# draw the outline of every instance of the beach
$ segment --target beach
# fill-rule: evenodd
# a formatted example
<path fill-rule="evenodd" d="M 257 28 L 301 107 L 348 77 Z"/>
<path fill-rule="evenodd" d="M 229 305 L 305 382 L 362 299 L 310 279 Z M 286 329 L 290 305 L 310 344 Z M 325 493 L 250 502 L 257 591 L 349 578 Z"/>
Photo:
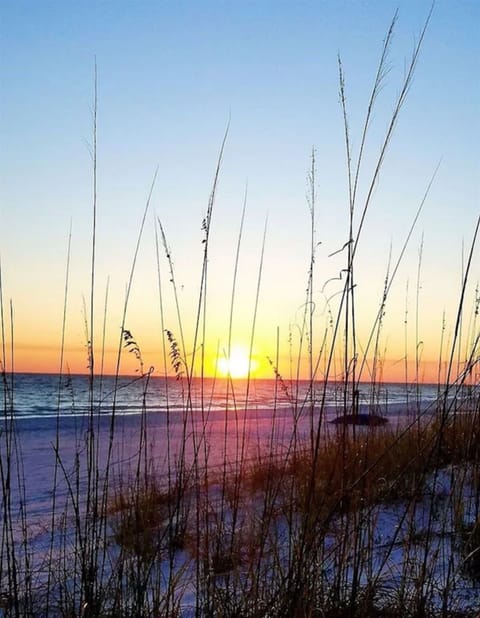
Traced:
<path fill-rule="evenodd" d="M 221 590 L 237 571 L 247 577 L 252 564 L 246 546 L 260 542 L 264 553 L 265 583 L 276 577 L 271 560 L 283 556 L 281 570 L 290 568 L 292 544 L 300 540 L 304 524 L 301 508 L 290 513 L 284 492 L 297 472 L 288 470 L 289 462 L 299 461 L 314 448 L 315 437 L 321 434 L 319 457 L 326 448 L 325 464 L 353 445 L 368 458 L 368 448 L 377 458 L 378 442 L 391 433 L 400 436 L 420 425 L 427 427 L 438 412 L 438 386 L 387 384 L 377 393 L 374 412 L 387 420 L 382 426 L 339 425 L 332 422 L 341 417 L 340 385 L 296 383 L 296 399 L 273 381 L 226 383 L 192 381 L 189 389 L 174 379 L 104 378 L 92 387 L 88 376 L 63 377 L 28 374 L 16 376 L 6 387 L 9 404 L 0 435 L 3 470 L 6 466 L 8 449 L 13 453 L 8 504 L 4 490 L 3 508 L 21 566 L 24 562 L 24 542 L 28 539 L 28 564 L 37 571 L 35 594 L 43 598 L 50 570 L 43 567 L 47 559 L 51 566 L 80 552 L 87 534 L 93 534 L 106 583 L 114 574 L 117 560 L 146 560 L 150 567 L 147 589 L 155 590 L 153 575 L 176 584 L 162 584 L 164 602 L 173 603 L 183 617 L 194 616 L 202 593 L 195 565 L 199 552 L 214 551 L 210 568 Z M 398 477 L 398 491 L 373 494 L 363 484 L 357 501 L 357 486 L 375 461 L 363 468 L 359 458 L 358 477 L 344 471 L 348 492 L 331 501 L 328 491 L 313 498 L 323 532 L 314 545 L 315 560 L 321 560 L 322 586 L 332 591 L 341 568 L 347 591 L 356 568 L 361 586 L 376 586 L 390 604 L 399 582 L 411 596 L 423 576 L 432 611 L 440 611 L 443 591 L 448 589 L 452 604 L 460 605 L 465 616 L 480 604 L 476 584 L 461 567 L 465 558 L 458 549 L 458 533 L 454 533 L 460 503 L 465 529 L 476 521 L 478 504 L 472 466 L 446 464 L 424 470 L 421 493 L 413 500 Z M 243 538 L 245 545 L 233 562 L 216 554 L 218 541 L 226 552 L 236 551 L 223 545 L 230 534 L 235 545 Z M 373 386 L 359 384 L 360 415 L 368 415 Z M 145 537 L 159 544 L 158 559 L 144 548 Z M 393 481 L 377 475 L 374 482 L 387 485 Z M 180 522 L 185 538 L 174 542 Z M 198 532 L 197 551 L 189 539 Z M 111 548 L 106 555 L 101 548 L 105 540 Z M 139 509 L 133 520 L 131 509 L 136 502 Z M 92 491 L 100 504 L 92 508 Z M 428 561 L 428 578 L 420 569 Z M 408 469 L 399 470 L 408 482 Z M 341 506 L 347 497 L 352 506 Z M 338 552 L 345 552 L 339 565 Z M 17 586 L 26 585 L 21 576 Z"/>

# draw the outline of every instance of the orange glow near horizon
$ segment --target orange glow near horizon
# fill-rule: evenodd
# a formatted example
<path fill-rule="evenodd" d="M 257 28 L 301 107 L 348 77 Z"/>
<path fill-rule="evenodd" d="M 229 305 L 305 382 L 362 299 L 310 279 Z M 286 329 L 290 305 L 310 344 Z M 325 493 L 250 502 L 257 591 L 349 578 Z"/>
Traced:
<path fill-rule="evenodd" d="M 19 373 L 48 373 L 55 374 L 59 373 L 60 367 L 58 350 L 23 347 L 15 352 L 14 370 Z M 249 366 L 248 353 L 244 348 L 233 348 L 229 359 L 222 357 L 215 359 L 210 363 L 211 370 L 206 370 L 204 376 L 209 377 L 216 375 L 223 378 L 244 379 L 249 375 Z M 386 382 L 401 383 L 407 381 L 416 382 L 415 365 L 413 361 L 408 361 L 408 369 L 406 377 L 404 367 L 397 362 L 385 360 L 380 382 Z M 62 373 L 81 374 L 88 374 L 86 354 L 84 349 L 66 350 Z M 275 379 L 274 371 L 267 361 L 263 362 L 258 356 L 250 360 L 250 377 L 261 379 Z M 438 362 L 432 361 L 422 361 L 418 377 L 419 383 L 437 383 L 439 378 L 439 371 Z M 138 371 L 138 366 L 126 355 L 122 353 L 122 362 L 120 368 L 120 374 L 127 375 L 135 375 Z M 106 355 L 103 370 L 104 375 L 114 375 L 116 370 L 116 355 L 112 352 Z M 165 376 L 164 368 L 154 364 L 154 376 Z M 287 371 L 283 372 L 281 365 L 278 371 L 285 381 L 290 379 Z M 446 374 L 446 369 L 444 365 L 440 372 L 440 381 L 444 381 Z M 100 373 L 100 359 L 98 355 L 94 373 Z M 310 379 L 306 372 L 301 372 L 300 379 Z M 367 382 L 370 376 L 366 374 L 360 378 L 362 382 Z M 7 359 L 7 372 L 12 370 L 10 359 Z M 175 377 L 173 371 L 168 366 L 166 374 Z M 323 375 L 317 375 L 315 380 L 324 380 Z M 330 380 L 339 379 L 339 376 L 331 375 Z M 286 358 L 282 364 L 286 368 Z M 147 362 L 146 367 L 150 366 Z"/>
<path fill-rule="evenodd" d="M 250 359 L 249 347 L 242 344 L 233 344 L 229 357 L 211 351 L 205 355 L 205 364 L 202 372 L 198 366 L 193 374 L 198 376 L 243 379 L 250 377 L 256 379 L 275 379 L 275 370 L 269 360 L 269 347 L 265 341 L 261 348 L 255 349 Z M 12 368 L 10 345 L 6 347 L 5 370 L 23 373 L 51 373 L 56 374 L 60 372 L 60 348 L 53 345 L 44 344 L 39 341 L 33 345 L 18 341 L 14 348 L 14 360 Z M 445 380 L 447 374 L 446 359 L 439 368 L 439 362 L 431 359 L 422 359 L 417 370 L 414 358 L 406 362 L 385 358 L 381 364 L 381 371 L 377 371 L 376 380 L 380 382 L 402 382 L 437 383 Z M 64 349 L 62 373 L 85 374 L 89 372 L 86 346 L 69 344 Z M 161 349 L 156 345 L 142 350 L 145 371 L 154 366 L 153 376 L 176 376 L 169 360 L 165 371 Z M 117 368 L 118 349 L 113 344 L 107 347 L 102 363 L 102 355 L 98 350 L 95 356 L 95 374 L 115 375 Z M 137 375 L 140 369 L 138 362 L 133 355 L 122 349 L 119 373 L 125 375 Z M 286 381 L 292 380 L 292 370 L 291 359 L 281 354 L 278 360 L 278 373 Z M 301 379 L 309 379 L 309 363 L 303 362 L 297 376 Z M 341 362 L 337 366 L 338 371 L 331 371 L 330 380 L 341 379 Z M 367 368 L 359 379 L 363 382 L 368 382 L 371 377 Z M 323 373 L 319 369 L 314 379 L 320 381 L 324 379 Z M 295 376 L 297 375 L 295 363 L 293 368 Z"/>

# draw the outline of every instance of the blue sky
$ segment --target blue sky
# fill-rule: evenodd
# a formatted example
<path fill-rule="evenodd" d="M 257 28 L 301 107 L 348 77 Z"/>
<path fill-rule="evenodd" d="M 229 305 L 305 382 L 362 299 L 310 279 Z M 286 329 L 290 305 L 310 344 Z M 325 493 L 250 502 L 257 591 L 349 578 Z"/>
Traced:
<path fill-rule="evenodd" d="M 162 219 L 171 245 L 186 314 L 195 303 L 201 255 L 201 228 L 223 132 L 231 119 L 213 224 L 210 266 L 213 322 L 226 321 L 235 247 L 245 186 L 248 182 L 247 215 L 239 283 L 239 313 L 251 313 L 264 223 L 268 215 L 268 226 L 259 328 L 286 331 L 301 308 L 308 266 L 308 210 L 305 199 L 307 170 L 312 146 L 317 151 L 317 176 L 318 306 L 323 282 L 337 274 L 341 265 L 327 256 L 346 241 L 347 199 L 343 129 L 338 93 L 337 53 L 341 54 L 345 71 L 352 142 L 356 148 L 384 34 L 397 7 L 399 16 L 390 57 L 390 71 L 376 109 L 366 161 L 366 179 L 383 135 L 405 67 L 430 7 L 430 2 L 416 1 L 190 2 L 4 2 L 0 5 L 0 172 L 1 226 L 0 239 L 5 297 L 14 301 L 18 345 L 26 349 L 34 339 L 38 350 L 55 347 L 60 327 L 68 229 L 71 221 L 73 233 L 69 305 L 71 346 L 82 349 L 82 295 L 88 295 L 92 179 L 90 153 L 95 57 L 98 68 L 98 299 L 103 298 L 107 277 L 111 285 L 112 338 L 119 327 L 122 300 L 143 208 L 155 167 L 159 173 L 139 262 L 129 324 L 140 340 L 149 340 L 158 323 L 153 234 L 154 213 Z M 439 0 L 435 5 L 411 92 L 403 111 L 380 178 L 359 257 L 359 294 L 364 294 L 367 318 L 373 314 L 382 288 L 389 249 L 398 254 L 421 197 L 440 158 L 441 166 L 399 276 L 398 289 L 392 296 L 392 318 L 404 310 L 407 280 L 414 289 L 420 242 L 424 234 L 422 265 L 422 311 L 433 357 L 444 307 L 452 319 L 461 271 L 462 240 L 468 243 L 478 213 L 480 66 L 480 4 L 475 1 Z M 239 324 L 240 340 L 249 328 Z"/>

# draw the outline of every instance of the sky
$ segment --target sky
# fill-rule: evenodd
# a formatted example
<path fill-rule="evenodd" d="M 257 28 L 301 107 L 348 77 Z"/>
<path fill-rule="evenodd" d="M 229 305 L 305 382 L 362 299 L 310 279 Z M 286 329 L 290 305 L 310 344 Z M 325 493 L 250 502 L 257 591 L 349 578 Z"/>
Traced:
<path fill-rule="evenodd" d="M 163 334 L 167 328 L 179 344 L 182 363 L 204 352 L 206 374 L 226 369 L 215 361 L 235 345 L 241 374 L 243 350 L 252 351 L 254 374 L 274 378 L 273 364 L 285 377 L 296 372 L 310 261 L 310 223 L 308 173 L 315 150 L 315 262 L 313 292 L 313 350 L 317 358 L 330 318 L 338 309 L 346 251 L 338 252 L 348 240 L 348 189 L 343 119 L 339 96 L 338 54 L 342 62 L 353 160 L 357 157 L 363 122 L 384 38 L 397 7 L 398 18 L 388 59 L 388 72 L 374 109 L 360 179 L 356 226 L 404 73 L 432 4 L 428 0 L 194 1 L 1 1 L 0 12 L 0 246 L 6 369 L 26 371 L 88 371 L 89 360 L 93 194 L 92 154 L 95 65 L 97 73 L 97 192 L 93 338 L 96 370 L 115 371 L 122 324 L 138 345 L 145 366 L 164 373 Z M 364 350 L 378 311 L 389 262 L 394 266 L 434 171 L 440 165 L 390 290 L 379 342 L 386 379 L 405 379 L 405 355 L 411 380 L 418 359 L 424 380 L 436 380 L 439 359 L 446 358 L 452 341 L 464 267 L 479 212 L 480 3 L 475 0 L 439 0 L 435 3 L 410 91 L 398 121 L 368 211 L 355 263 L 355 306 L 359 351 Z M 216 193 L 209 236 L 205 330 L 194 340 L 204 250 L 202 222 L 206 214 L 221 144 L 229 126 Z M 480 262 L 478 248 L 474 254 L 465 302 L 463 359 L 477 328 L 473 307 Z M 123 316 L 127 286 L 149 190 L 158 169 L 136 261 L 125 321 Z M 161 242 L 157 253 L 158 220 L 162 223 L 173 265 L 179 312 L 176 307 L 168 262 Z M 120 371 L 130 373 L 139 369 L 139 360 L 123 349 Z M 235 260 L 244 201 L 246 208 L 237 270 Z M 65 291 L 66 295 L 64 354 L 61 358 Z M 235 298 L 231 313 L 232 287 L 236 271 Z M 341 361 L 332 374 L 341 375 Z"/>

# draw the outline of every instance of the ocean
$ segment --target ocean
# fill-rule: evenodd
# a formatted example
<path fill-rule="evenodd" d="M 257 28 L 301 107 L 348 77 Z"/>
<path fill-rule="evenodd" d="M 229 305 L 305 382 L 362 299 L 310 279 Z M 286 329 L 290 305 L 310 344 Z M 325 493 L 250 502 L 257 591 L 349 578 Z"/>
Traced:
<path fill-rule="evenodd" d="M 297 406 L 313 400 L 317 407 L 323 399 L 328 408 L 343 404 L 343 383 L 329 383 L 325 390 L 323 382 L 316 382 L 312 394 L 309 381 L 277 382 L 273 380 L 237 380 L 230 382 L 224 379 L 193 379 L 189 389 L 185 381 L 174 378 L 123 376 L 117 378 L 110 376 L 96 377 L 91 385 L 89 377 L 84 375 L 62 376 L 47 374 L 15 374 L 5 378 L 0 384 L 0 394 L 4 405 L 17 421 L 63 417 L 68 418 L 88 416 L 93 407 L 95 414 L 109 415 L 114 411 L 117 416 L 129 415 L 138 416 L 144 413 L 176 414 L 184 411 L 187 400 L 189 408 L 194 412 L 205 410 L 216 412 L 246 407 L 253 410 L 267 410 L 292 408 L 292 403 Z M 384 413 L 394 410 L 397 415 L 400 408 L 412 406 L 420 400 L 427 403 L 435 401 L 438 396 L 438 385 L 385 383 L 373 386 L 369 383 L 359 383 L 359 403 L 367 405 L 373 403 L 381 407 Z"/>

